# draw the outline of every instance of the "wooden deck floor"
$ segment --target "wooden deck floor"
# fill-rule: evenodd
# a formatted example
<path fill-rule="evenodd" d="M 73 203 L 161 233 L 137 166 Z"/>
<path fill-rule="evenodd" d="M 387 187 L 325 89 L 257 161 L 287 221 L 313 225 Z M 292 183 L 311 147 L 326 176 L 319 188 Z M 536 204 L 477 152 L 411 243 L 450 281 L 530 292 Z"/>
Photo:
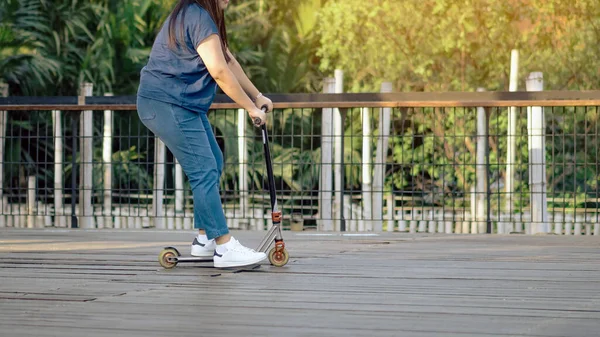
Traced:
<path fill-rule="evenodd" d="M 330 336 L 600 336 L 600 240 L 594 237 L 522 236 L 436 236 L 397 234 L 361 236 L 319 235 L 287 232 L 283 234 L 292 259 L 286 267 L 279 268 L 264 264 L 258 270 L 240 272 L 220 271 L 201 264 L 179 266 L 172 270 L 164 270 L 157 264 L 157 254 L 164 245 L 174 245 L 188 254 L 191 232 L 117 231 L 18 230 L 2 229 L 0 233 L 0 336 Z M 261 240 L 262 233 L 240 232 L 234 234 L 244 243 L 254 247 Z"/>

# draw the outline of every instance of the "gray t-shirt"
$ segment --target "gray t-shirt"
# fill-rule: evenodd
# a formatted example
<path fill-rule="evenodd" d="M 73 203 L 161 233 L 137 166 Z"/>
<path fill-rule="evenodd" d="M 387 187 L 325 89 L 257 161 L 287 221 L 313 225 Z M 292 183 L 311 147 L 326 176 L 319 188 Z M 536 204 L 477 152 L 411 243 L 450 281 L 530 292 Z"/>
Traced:
<path fill-rule="evenodd" d="M 200 110 L 207 112 L 214 99 L 216 91 L 216 84 L 196 50 L 197 46 L 205 39 L 213 34 L 218 34 L 217 26 L 207 11 L 197 4 L 191 4 L 186 10 L 181 12 L 176 19 L 175 30 L 176 36 L 179 42 L 179 46 L 175 48 L 168 47 L 168 33 L 169 21 L 173 18 L 168 18 L 159 32 L 153 45 L 147 65 L 142 69 L 138 91 L 138 95 L 144 97 L 178 105 L 196 111 Z M 181 20 L 183 16 L 183 23 L 184 41 L 180 40 L 181 34 Z"/>

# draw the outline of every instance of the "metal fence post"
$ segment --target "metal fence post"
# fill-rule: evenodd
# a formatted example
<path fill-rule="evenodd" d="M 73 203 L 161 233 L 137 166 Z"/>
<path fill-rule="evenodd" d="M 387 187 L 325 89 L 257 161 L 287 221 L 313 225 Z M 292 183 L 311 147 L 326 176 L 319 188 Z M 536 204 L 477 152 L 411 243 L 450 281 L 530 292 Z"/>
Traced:
<path fill-rule="evenodd" d="M 81 171 L 80 180 L 80 216 L 79 221 L 81 228 L 95 228 L 92 202 L 93 182 L 93 110 L 81 111 L 81 119 L 80 123 L 81 133 L 81 154 L 80 167 Z M 79 101 L 80 105 L 85 104 L 85 96 L 92 96 L 93 88 L 93 83 L 82 83 L 80 87 L 80 92 Z"/>
<path fill-rule="evenodd" d="M 545 141 L 545 119 L 543 107 L 528 107 L 529 162 L 530 164 L 529 176 L 532 214 L 531 217 L 532 224 L 531 229 L 531 234 L 542 233 L 549 233 L 548 222 L 546 191 Z M 532 72 L 527 79 L 526 85 L 527 91 L 543 91 L 543 74 L 540 72 Z"/>
<path fill-rule="evenodd" d="M 237 219 L 238 215 L 241 218 L 250 217 L 249 199 L 248 168 L 248 154 L 246 134 L 247 114 L 246 110 L 242 109 L 238 109 L 237 124 L 238 150 L 238 172 L 239 170 L 238 181 L 240 194 L 239 205 L 240 214 L 235 216 Z"/>
<path fill-rule="evenodd" d="M 486 199 L 487 203 L 486 208 L 486 234 L 493 234 L 493 226 L 491 218 L 491 195 L 492 197 L 490 186 L 490 176 L 491 172 L 490 167 L 490 150 L 489 139 L 490 135 L 489 131 L 490 111 L 486 109 L 485 114 L 485 156 L 486 160 L 485 167 L 485 183 Z"/>
<path fill-rule="evenodd" d="M 175 161 L 175 210 L 175 229 L 191 229 L 191 223 L 187 224 L 185 220 L 184 203 L 184 175 L 183 170 L 181 165 L 175 157 Z"/>
<path fill-rule="evenodd" d="M 164 143 L 157 137 L 155 137 L 154 180 L 153 191 L 152 211 L 154 216 L 154 227 L 158 229 L 166 229 L 167 227 L 165 223 L 163 206 L 163 202 L 165 178 L 165 169 L 166 147 Z M 171 226 L 168 227 L 174 227 L 172 223 Z M 174 228 L 167 228 L 172 229 Z"/>
<path fill-rule="evenodd" d="M 363 129 L 362 146 L 362 193 L 363 215 L 363 219 L 359 220 L 358 231 L 360 232 L 365 231 L 365 223 L 372 223 L 373 218 L 372 215 L 372 172 L 371 168 L 372 156 L 371 120 L 370 108 L 362 108 L 362 125 Z"/>
<path fill-rule="evenodd" d="M 344 158 L 344 142 L 345 132 L 344 128 L 347 110 L 345 107 L 344 109 L 340 109 L 341 117 L 341 125 L 342 125 L 340 137 L 341 137 L 340 146 L 342 150 L 342 154 L 340 158 L 341 175 L 340 180 L 340 226 L 339 228 L 341 232 L 346 231 L 346 223 L 345 194 L 345 175 Z M 351 201 L 350 206 L 351 208 Z"/>
<path fill-rule="evenodd" d="M 333 110 L 334 132 L 335 139 L 334 140 L 334 182 L 335 186 L 334 203 L 334 213 L 334 230 L 338 232 L 341 228 L 344 216 L 343 179 L 345 172 L 343 165 L 344 155 L 344 145 L 343 143 L 344 125 L 342 109 L 336 108 Z M 342 70 L 336 69 L 334 73 L 335 82 L 334 93 L 338 94 L 343 93 L 343 87 L 344 75 Z"/>
<path fill-rule="evenodd" d="M 104 113 L 103 142 L 103 149 L 102 156 L 104 176 L 103 183 L 103 218 L 102 227 L 107 228 L 113 228 L 112 209 L 112 150 L 113 128 L 113 110 L 105 110 Z M 105 96 L 113 96 L 113 93 L 106 93 Z M 100 221 L 98 226 L 100 229 Z"/>
<path fill-rule="evenodd" d="M 72 115 L 71 132 L 72 130 L 72 145 L 71 178 L 71 221 L 70 228 L 77 228 L 79 227 L 77 215 L 76 210 L 77 188 L 77 176 L 78 172 L 77 163 L 77 147 L 78 122 L 80 118 L 80 114 L 75 111 Z"/>
<path fill-rule="evenodd" d="M 505 234 L 514 231 L 514 220 L 512 214 L 514 206 L 514 189 L 516 146 L 517 114 L 517 107 L 510 107 L 509 110 L 507 134 L 507 153 L 506 176 L 506 199 L 505 210 L 508 214 L 508 223 L 499 222 L 498 234 Z M 518 90 L 518 74 L 519 54 L 518 50 L 511 50 L 511 56 L 510 79 L 509 91 L 514 92 Z"/>
<path fill-rule="evenodd" d="M 52 113 L 53 126 L 54 148 L 54 198 L 55 220 L 55 227 L 67 227 L 67 219 L 65 215 L 65 210 L 63 196 L 64 183 L 63 174 L 63 168 L 64 156 L 63 152 L 64 146 L 64 140 L 62 126 L 62 112 L 59 110 L 53 110 Z"/>
<path fill-rule="evenodd" d="M 389 143 L 389 138 L 391 123 L 391 108 L 380 108 L 379 125 L 379 137 L 377 143 L 377 147 L 376 158 L 374 167 L 373 188 L 373 219 L 375 223 L 371 222 L 367 228 L 377 232 L 381 232 L 383 227 L 383 198 L 384 179 Z M 388 93 L 392 92 L 392 84 L 389 82 L 383 82 L 381 85 L 381 93 Z"/>
<path fill-rule="evenodd" d="M 477 153 L 476 162 L 476 174 L 475 203 L 475 217 L 477 232 L 472 234 L 485 233 L 485 221 L 484 223 L 486 206 L 486 175 L 487 171 L 486 162 L 486 154 L 487 152 L 486 147 L 487 143 L 486 116 L 486 112 L 484 107 L 477 107 L 477 144 L 476 149 Z M 478 88 L 477 92 L 482 92 L 486 89 Z"/>
<path fill-rule="evenodd" d="M 8 112 L 6 111 L 0 111 L 0 227 L 6 227 L 6 219 L 4 215 L 4 210 L 7 203 L 5 199 L 3 194 L 4 184 L 4 158 L 6 139 L 7 118 Z M 4 83 L 0 83 L 0 97 L 8 97 L 8 84 Z"/>
<path fill-rule="evenodd" d="M 26 199 L 27 207 L 27 228 L 32 229 L 38 227 L 43 227 L 43 222 L 41 225 L 36 221 L 37 219 L 36 214 L 37 216 L 37 195 L 36 190 L 37 186 L 36 182 L 37 178 L 35 174 L 27 177 L 27 195 Z"/>
<path fill-rule="evenodd" d="M 333 147 L 333 109 L 329 108 L 323 108 L 322 114 L 321 137 L 321 164 L 319 186 L 319 212 L 320 216 L 319 225 L 319 230 L 324 231 L 333 231 L 332 210 L 332 191 L 333 183 L 332 179 Z M 323 83 L 323 92 L 326 94 L 334 92 L 335 83 L 335 79 L 331 78 L 326 78 Z"/>

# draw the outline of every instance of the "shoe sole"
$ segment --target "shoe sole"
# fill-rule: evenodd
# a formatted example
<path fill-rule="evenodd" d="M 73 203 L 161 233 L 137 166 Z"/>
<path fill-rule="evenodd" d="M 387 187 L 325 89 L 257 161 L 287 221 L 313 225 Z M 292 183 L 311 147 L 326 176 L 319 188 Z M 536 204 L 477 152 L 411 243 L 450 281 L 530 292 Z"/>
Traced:
<path fill-rule="evenodd" d="M 213 254 L 212 253 L 209 255 L 199 255 L 191 254 L 192 257 L 205 258 L 213 258 Z"/>
<path fill-rule="evenodd" d="M 189 254 L 194 257 L 208 258 L 212 258 L 214 256 L 214 252 L 212 251 L 201 254 L 195 254 L 192 252 Z"/>
<path fill-rule="evenodd" d="M 214 263 L 214 267 L 217 268 L 226 268 L 243 267 L 253 265 L 258 263 L 266 259 L 268 257 L 264 256 L 266 257 L 258 258 L 256 259 L 243 262 L 219 262 L 215 261 Z"/>

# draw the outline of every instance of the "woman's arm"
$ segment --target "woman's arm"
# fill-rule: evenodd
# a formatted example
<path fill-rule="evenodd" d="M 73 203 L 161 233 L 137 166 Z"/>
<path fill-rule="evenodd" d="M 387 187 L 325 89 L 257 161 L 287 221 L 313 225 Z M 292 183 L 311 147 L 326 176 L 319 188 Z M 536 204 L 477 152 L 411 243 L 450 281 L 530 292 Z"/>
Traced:
<path fill-rule="evenodd" d="M 256 106 L 260 108 L 267 105 L 267 111 L 272 111 L 273 107 L 273 104 L 271 100 L 261 94 L 260 92 L 249 79 L 241 66 L 237 60 L 231 52 L 227 48 L 227 52 L 230 58 L 229 67 L 235 76 L 242 87 L 248 95 L 254 101 Z"/>
<path fill-rule="evenodd" d="M 266 120 L 266 115 L 258 108 L 255 105 L 244 91 L 238 80 L 228 65 L 222 52 L 220 38 L 215 33 L 201 42 L 197 48 L 197 52 L 202 59 L 208 70 L 219 86 L 229 97 L 247 111 L 253 120 L 258 116 L 261 120 L 263 125 Z"/>

